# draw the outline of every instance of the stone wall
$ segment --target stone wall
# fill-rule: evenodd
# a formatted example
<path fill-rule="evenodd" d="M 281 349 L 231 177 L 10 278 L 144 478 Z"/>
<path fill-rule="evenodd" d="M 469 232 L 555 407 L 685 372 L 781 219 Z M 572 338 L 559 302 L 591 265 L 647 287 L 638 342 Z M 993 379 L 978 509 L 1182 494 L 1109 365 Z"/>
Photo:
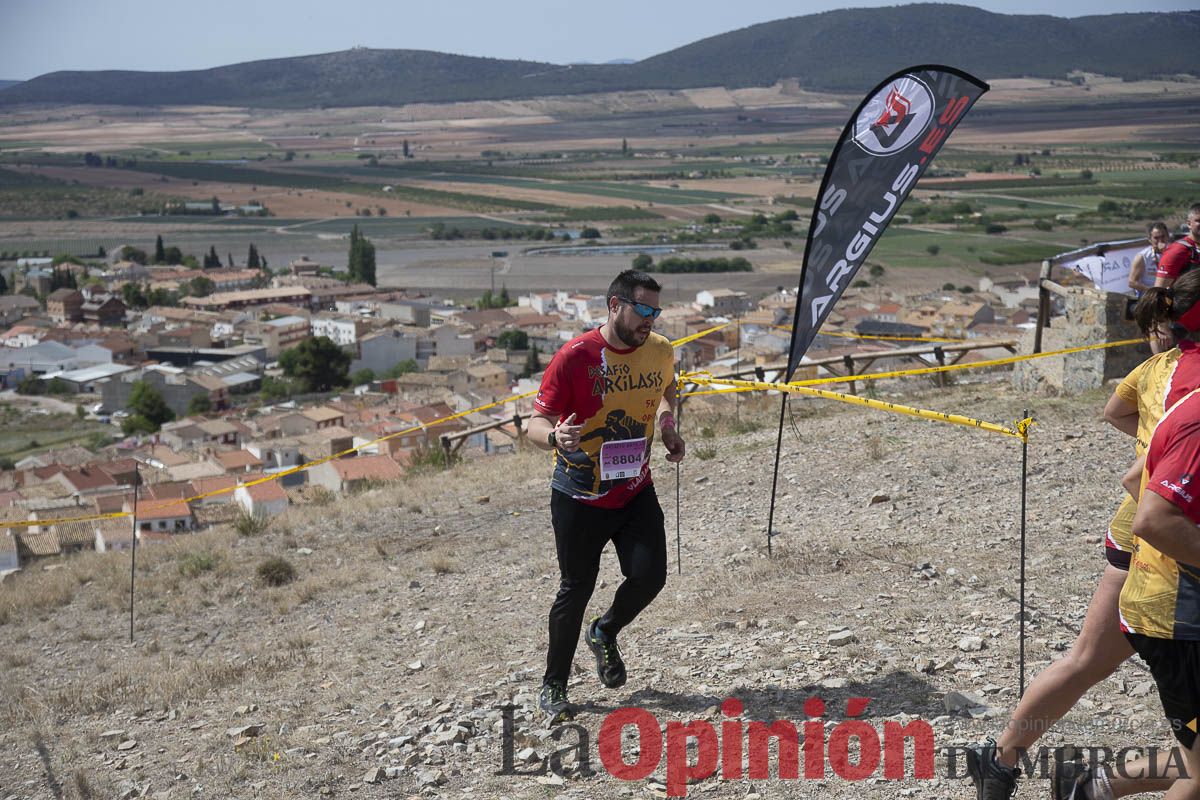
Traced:
<path fill-rule="evenodd" d="M 1149 346 L 1144 344 L 1094 350 L 1018 363 L 1014 366 L 1013 384 L 1020 391 L 1050 394 L 1074 394 L 1103 386 L 1106 381 L 1121 378 L 1150 355 Z M 1125 319 L 1129 298 L 1125 295 L 1105 292 L 1089 287 L 1071 287 L 1067 296 L 1052 295 L 1052 300 L 1058 301 L 1065 313 L 1051 318 L 1050 325 L 1043 331 L 1042 352 L 1141 337 L 1133 320 Z M 1020 341 L 1017 352 L 1025 355 L 1033 352 L 1035 332 L 1029 331 Z"/>

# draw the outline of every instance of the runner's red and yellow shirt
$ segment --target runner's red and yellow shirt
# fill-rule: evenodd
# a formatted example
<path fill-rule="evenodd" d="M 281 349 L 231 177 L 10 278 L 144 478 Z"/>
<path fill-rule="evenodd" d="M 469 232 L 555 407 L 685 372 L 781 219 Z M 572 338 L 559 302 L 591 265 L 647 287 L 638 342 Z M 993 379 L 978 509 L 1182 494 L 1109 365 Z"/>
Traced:
<path fill-rule="evenodd" d="M 561 420 L 575 413 L 575 424 L 582 424 L 580 449 L 568 454 L 558 450 L 551 486 L 575 499 L 604 508 L 622 508 L 651 482 L 649 458 L 659 404 L 674 379 L 674 356 L 670 341 L 652 332 L 642 346 L 623 350 L 609 346 L 597 328 L 570 341 L 557 352 L 544 374 L 534 405 L 535 411 Z"/>
<path fill-rule="evenodd" d="M 1138 457 L 1143 456 L 1158 423 L 1168 409 L 1194 389 L 1200 388 L 1200 344 L 1184 339 L 1177 347 L 1150 357 L 1129 373 L 1116 388 L 1115 393 L 1130 405 L 1138 408 L 1138 426 L 1135 441 L 1135 452 Z M 1132 525 L 1137 503 L 1126 493 L 1110 524 L 1105 546 L 1124 552 L 1132 551 L 1134 537 Z"/>
<path fill-rule="evenodd" d="M 1131 566 L 1120 597 L 1121 630 L 1155 638 L 1200 640 L 1200 567 L 1179 562 L 1161 552 L 1140 537 L 1135 537 Z M 1162 418 L 1151 439 L 1142 478 L 1142 492 L 1154 492 L 1179 508 L 1190 521 L 1200 525 L 1200 391 L 1194 391 L 1175 404 Z"/>

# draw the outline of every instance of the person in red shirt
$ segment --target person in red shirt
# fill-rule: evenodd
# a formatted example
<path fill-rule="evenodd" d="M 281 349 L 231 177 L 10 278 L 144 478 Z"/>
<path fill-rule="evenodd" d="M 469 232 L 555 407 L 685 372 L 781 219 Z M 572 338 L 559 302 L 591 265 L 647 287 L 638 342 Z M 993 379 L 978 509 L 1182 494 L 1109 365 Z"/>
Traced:
<path fill-rule="evenodd" d="M 651 330 L 662 309 L 658 307 L 661 286 L 648 274 L 630 269 L 619 274 L 607 291 L 608 319 L 603 325 L 568 342 L 556 354 L 544 373 L 529 425 L 529 441 L 556 454 L 551 488 L 551 512 L 561 584 L 549 614 L 549 646 L 539 705 L 553 723 L 572 716 L 566 687 L 585 612 L 597 579 L 602 551 L 612 541 L 624 578 L 605 614 L 590 621 L 584 639 L 596 659 L 598 677 L 605 686 L 615 689 L 626 682 L 626 669 L 617 644 L 617 635 L 653 600 L 666 583 L 665 520 L 651 481 L 649 461 L 656 425 L 671 462 L 683 460 L 686 445 L 676 429 L 673 416 L 676 398 L 673 349 L 669 341 Z"/>
<path fill-rule="evenodd" d="M 1168 245 L 1159 259 L 1158 275 L 1154 286 L 1170 287 L 1184 271 L 1200 265 L 1200 204 L 1194 204 L 1189 210 L 1186 220 L 1188 235 Z"/>
<path fill-rule="evenodd" d="M 1129 642 L 1147 664 L 1157 686 L 1164 714 L 1180 747 L 1184 762 L 1180 776 L 1166 796 L 1172 800 L 1200 799 L 1200 745 L 1197 734 L 1200 724 L 1200 566 L 1200 495 L 1195 480 L 1200 474 L 1200 390 L 1195 390 L 1173 406 L 1156 427 L 1146 457 L 1138 509 L 1134 520 L 1135 542 L 1130 574 L 1120 597 L 1120 622 Z"/>

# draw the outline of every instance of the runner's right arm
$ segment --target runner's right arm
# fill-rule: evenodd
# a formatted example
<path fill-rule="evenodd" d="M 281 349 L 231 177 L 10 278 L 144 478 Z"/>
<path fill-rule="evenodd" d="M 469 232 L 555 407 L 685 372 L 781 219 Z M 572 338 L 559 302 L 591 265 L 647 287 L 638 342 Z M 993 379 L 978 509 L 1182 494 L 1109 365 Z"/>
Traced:
<path fill-rule="evenodd" d="M 1122 479 L 1122 486 L 1134 501 L 1138 501 L 1141 493 L 1141 481 L 1145 463 L 1145 456 L 1140 456 L 1134 460 Z"/>
<path fill-rule="evenodd" d="M 528 426 L 528 438 L 537 448 L 545 450 L 560 449 L 564 452 L 572 452 L 578 449 L 582 425 L 574 424 L 576 414 L 572 413 L 560 421 L 555 417 L 536 412 L 530 418 Z M 551 445 L 548 437 L 552 431 L 555 435 L 555 444 Z"/>
<path fill-rule="evenodd" d="M 1145 271 L 1145 260 L 1142 253 L 1138 253 L 1135 257 L 1131 265 L 1128 281 L 1129 288 L 1137 291 L 1143 289 L 1142 278 Z"/>

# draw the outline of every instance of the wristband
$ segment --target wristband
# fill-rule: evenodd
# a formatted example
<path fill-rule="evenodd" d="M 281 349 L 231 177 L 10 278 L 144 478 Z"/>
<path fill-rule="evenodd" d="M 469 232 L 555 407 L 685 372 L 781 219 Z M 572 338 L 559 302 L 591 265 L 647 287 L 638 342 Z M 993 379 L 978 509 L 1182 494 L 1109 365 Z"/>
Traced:
<path fill-rule="evenodd" d="M 557 449 L 556 432 L 553 430 L 548 434 L 547 441 L 551 449 Z"/>
<path fill-rule="evenodd" d="M 676 427 L 673 415 L 669 412 L 661 416 L 659 423 L 660 428 L 664 430 L 670 428 L 672 429 Z"/>

